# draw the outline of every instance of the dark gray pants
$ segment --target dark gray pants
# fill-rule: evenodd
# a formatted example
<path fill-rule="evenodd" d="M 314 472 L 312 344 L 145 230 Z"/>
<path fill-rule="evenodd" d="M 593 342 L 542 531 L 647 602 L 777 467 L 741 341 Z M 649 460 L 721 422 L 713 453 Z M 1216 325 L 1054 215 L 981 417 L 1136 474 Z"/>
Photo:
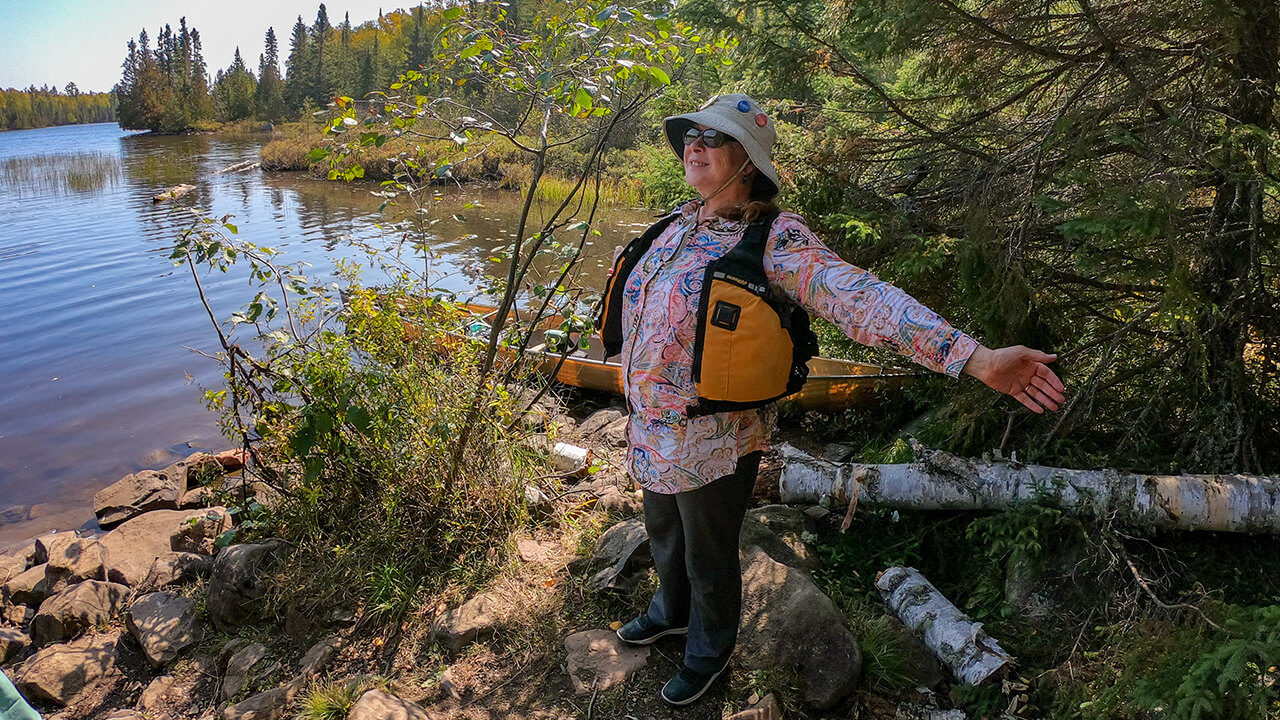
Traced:
<path fill-rule="evenodd" d="M 675 494 L 643 493 L 645 522 L 660 583 L 647 612 L 651 620 L 669 626 L 689 626 L 684 664 L 697 672 L 717 672 L 725 665 L 735 645 L 741 612 L 741 571 L 738 549 L 741 526 L 758 472 L 762 453 L 754 452 L 740 458 L 734 473 L 717 479 L 699 489 Z"/>

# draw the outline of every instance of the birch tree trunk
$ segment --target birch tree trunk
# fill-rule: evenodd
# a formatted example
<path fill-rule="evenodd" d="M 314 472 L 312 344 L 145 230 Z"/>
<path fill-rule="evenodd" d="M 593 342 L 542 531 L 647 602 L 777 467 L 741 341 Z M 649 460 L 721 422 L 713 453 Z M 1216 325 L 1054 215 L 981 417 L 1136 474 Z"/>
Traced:
<path fill-rule="evenodd" d="M 1002 650 L 997 642 L 982 630 L 982 624 L 967 617 L 944 596 L 916 569 L 896 566 L 883 571 L 877 578 L 876 585 L 886 603 L 902 622 L 922 637 L 924 644 L 949 667 L 956 677 L 972 686 L 1003 675 L 1007 667 L 1013 664 L 1013 659 Z"/>
<path fill-rule="evenodd" d="M 818 459 L 786 443 L 778 449 L 785 464 L 779 483 L 783 503 L 813 503 L 828 495 L 851 506 L 861 501 L 879 507 L 910 509 L 1000 510 L 1020 501 L 1045 500 L 1062 509 L 1111 515 L 1138 526 L 1177 529 L 1280 534 L 1280 478 L 1236 475 L 1148 475 L 1123 473 L 1112 470 L 1078 470 L 962 458 L 939 451 L 917 449 L 918 462 L 903 464 L 838 464 Z"/>

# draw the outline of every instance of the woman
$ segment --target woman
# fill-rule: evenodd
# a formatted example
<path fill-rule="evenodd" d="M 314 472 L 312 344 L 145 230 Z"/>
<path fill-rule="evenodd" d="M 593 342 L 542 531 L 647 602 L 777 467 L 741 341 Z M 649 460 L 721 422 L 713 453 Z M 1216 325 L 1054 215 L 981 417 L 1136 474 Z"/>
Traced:
<path fill-rule="evenodd" d="M 715 97 L 695 113 L 666 118 L 663 128 L 672 148 L 683 161 L 685 177 L 701 198 L 685 204 L 620 253 L 606 293 L 602 333 L 608 354 L 620 352 L 628 407 L 628 470 L 643 489 L 645 517 L 660 585 L 646 612 L 617 630 L 622 641 L 642 646 L 668 635 L 688 635 L 682 670 L 661 689 L 664 702 L 680 706 L 698 699 L 725 669 L 737 637 L 741 598 L 738 535 L 776 412 L 772 399 L 795 389 L 808 354 L 807 316 L 787 308 L 790 302 L 831 321 L 860 343 L 892 349 L 931 369 L 952 376 L 967 373 L 1040 413 L 1063 402 L 1063 384 L 1046 365 L 1057 357 L 1019 346 L 990 350 L 950 325 L 897 288 L 841 260 L 815 237 L 797 214 L 779 213 L 774 201 L 780 183 L 769 157 L 776 138 L 772 119 L 750 97 L 738 94 Z M 761 345 L 758 335 L 772 332 L 776 337 Z"/>

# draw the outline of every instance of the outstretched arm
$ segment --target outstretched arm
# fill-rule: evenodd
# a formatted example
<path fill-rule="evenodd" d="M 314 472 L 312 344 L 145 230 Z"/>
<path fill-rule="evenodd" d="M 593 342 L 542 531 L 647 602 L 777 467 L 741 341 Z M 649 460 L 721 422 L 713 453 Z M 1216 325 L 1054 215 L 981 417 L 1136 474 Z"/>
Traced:
<path fill-rule="evenodd" d="M 1046 364 L 1058 359 L 1056 354 L 1048 354 L 1018 345 L 993 350 L 981 345 L 972 354 L 962 370 L 964 374 L 972 375 L 994 389 L 1012 396 L 1029 409 L 1036 413 L 1042 413 L 1046 410 L 1056 410 L 1064 400 L 1064 385 L 1058 377 Z"/>

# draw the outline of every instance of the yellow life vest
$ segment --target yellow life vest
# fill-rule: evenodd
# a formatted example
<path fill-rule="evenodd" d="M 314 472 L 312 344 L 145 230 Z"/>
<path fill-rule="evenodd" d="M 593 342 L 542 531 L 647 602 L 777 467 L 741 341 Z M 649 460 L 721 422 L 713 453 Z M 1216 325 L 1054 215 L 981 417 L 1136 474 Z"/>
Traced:
<path fill-rule="evenodd" d="M 698 301 L 692 371 L 698 398 L 686 410 L 689 417 L 764 406 L 801 389 L 808 374 L 807 361 L 817 353 L 817 340 L 810 328 L 808 313 L 778 293 L 771 292 L 764 265 L 767 237 L 777 214 L 771 214 L 749 224 L 740 241 L 722 257 L 708 263 Z M 623 347 L 622 304 L 627 278 L 656 239 L 678 215 L 667 215 L 626 246 L 611 271 L 603 297 L 598 325 L 606 356 L 618 355 Z"/>

